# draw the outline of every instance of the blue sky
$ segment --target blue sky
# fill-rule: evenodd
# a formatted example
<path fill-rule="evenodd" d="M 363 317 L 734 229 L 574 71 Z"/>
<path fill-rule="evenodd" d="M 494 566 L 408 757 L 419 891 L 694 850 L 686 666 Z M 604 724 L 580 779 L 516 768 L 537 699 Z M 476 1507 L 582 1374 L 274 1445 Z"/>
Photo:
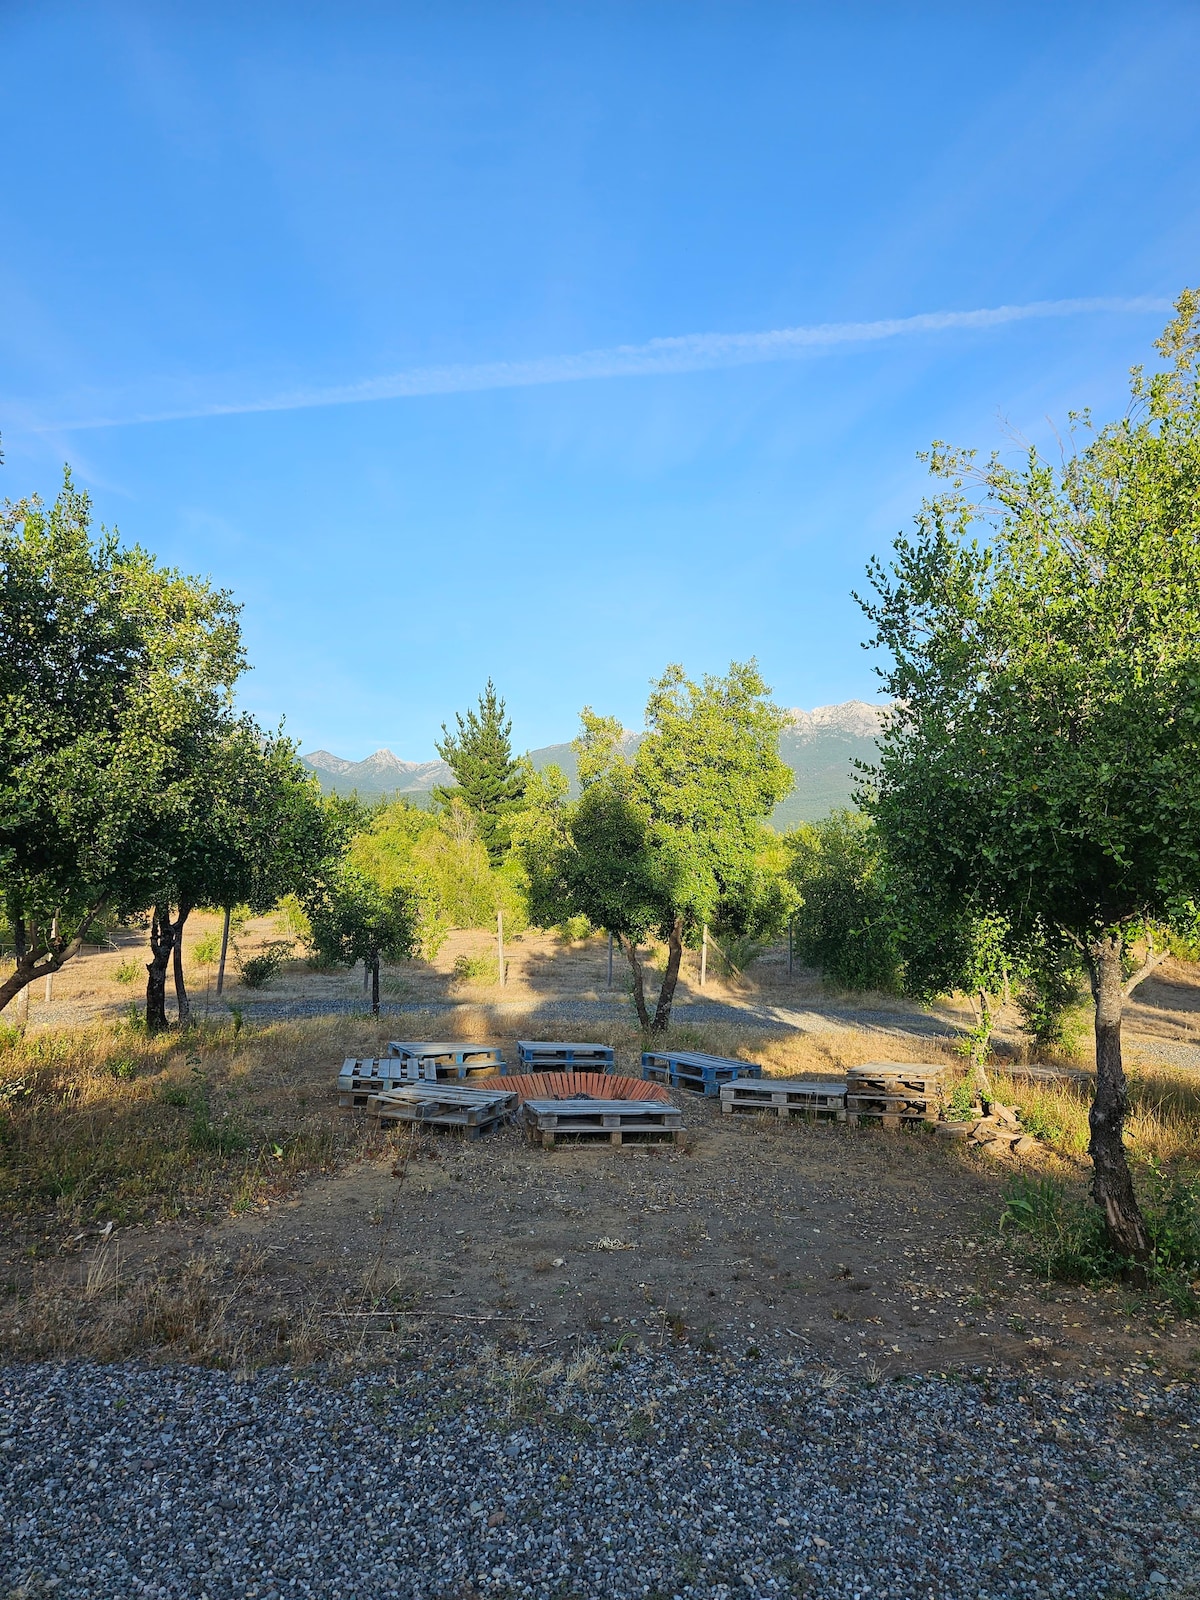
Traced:
<path fill-rule="evenodd" d="M 265 722 L 354 759 L 384 744 L 411 760 L 431 757 L 439 725 L 495 677 L 523 748 L 571 737 L 584 702 L 639 726 L 649 679 L 675 658 L 697 673 L 755 653 L 781 701 L 806 707 L 875 693 L 851 587 L 912 514 L 927 484 L 915 453 L 934 438 L 1011 449 L 1005 425 L 1041 441 L 1073 406 L 1118 413 L 1132 362 L 1148 358 L 1168 301 L 1200 274 L 1200 6 L 1140 4 L 564 4 L 32 4 L 0 3 L 3 98 L 0 293 L 0 493 L 53 492 L 64 460 L 125 537 L 236 592 L 253 664 L 241 698 Z M 963 313 L 1047 304 L 1040 313 L 992 320 Z"/>

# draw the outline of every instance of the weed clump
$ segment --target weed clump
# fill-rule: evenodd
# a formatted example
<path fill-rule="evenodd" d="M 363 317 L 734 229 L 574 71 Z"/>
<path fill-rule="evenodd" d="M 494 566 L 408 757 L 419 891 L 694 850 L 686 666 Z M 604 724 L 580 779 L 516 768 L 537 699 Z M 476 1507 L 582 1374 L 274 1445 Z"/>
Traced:
<path fill-rule="evenodd" d="M 1027 1259 L 1049 1280 L 1097 1285 L 1127 1276 L 1130 1264 L 1111 1249 L 1106 1237 L 1102 1211 L 1081 1194 L 1070 1190 L 1060 1179 L 1019 1174 L 1009 1183 L 1000 1227 L 1013 1227 L 1021 1234 Z M 1151 1256 L 1143 1268 L 1148 1291 L 1163 1300 L 1177 1315 L 1188 1316 L 1200 1310 L 1200 1171 L 1167 1172 L 1153 1157 L 1145 1162 L 1141 1174 L 1141 1206 L 1151 1244 Z"/>

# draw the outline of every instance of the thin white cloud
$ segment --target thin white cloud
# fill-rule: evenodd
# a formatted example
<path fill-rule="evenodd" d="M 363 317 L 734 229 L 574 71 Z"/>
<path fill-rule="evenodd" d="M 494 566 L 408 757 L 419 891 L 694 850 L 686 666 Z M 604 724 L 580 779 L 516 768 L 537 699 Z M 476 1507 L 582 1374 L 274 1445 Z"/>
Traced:
<path fill-rule="evenodd" d="M 423 367 L 345 385 L 305 388 L 263 397 L 210 403 L 181 409 L 96 417 L 52 424 L 56 432 L 266 412 L 274 412 L 395 399 L 554 384 L 616 377 L 682 373 L 793 359 L 824 347 L 888 340 L 903 336 L 991 328 L 1018 321 L 1104 313 L 1160 313 L 1172 309 L 1168 298 L 1146 297 L 1066 299 L 964 311 L 943 311 L 877 321 L 828 323 L 749 333 L 706 333 L 654 339 L 646 343 L 529 360 Z"/>

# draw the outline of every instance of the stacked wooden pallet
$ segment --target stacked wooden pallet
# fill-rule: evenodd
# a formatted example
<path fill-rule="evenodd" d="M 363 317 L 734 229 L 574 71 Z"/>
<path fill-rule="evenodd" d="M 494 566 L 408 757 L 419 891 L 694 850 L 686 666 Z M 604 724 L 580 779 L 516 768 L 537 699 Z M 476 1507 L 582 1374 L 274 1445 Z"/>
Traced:
<path fill-rule="evenodd" d="M 401 1085 L 406 1079 L 401 1064 L 394 1059 L 367 1059 L 347 1058 L 338 1077 L 339 1107 L 344 1110 L 364 1109 L 372 1095 L 388 1091 Z"/>
<path fill-rule="evenodd" d="M 772 1113 L 781 1118 L 804 1116 L 845 1121 L 846 1083 L 772 1079 L 738 1079 L 721 1085 L 720 1096 L 723 1113 L 727 1115 L 739 1114 Z"/>
<path fill-rule="evenodd" d="M 615 1070 L 615 1053 L 613 1047 L 604 1044 L 575 1042 L 516 1040 L 520 1068 L 521 1072 L 546 1071 L 568 1071 L 580 1069 L 610 1073 Z"/>
<path fill-rule="evenodd" d="M 683 1138 L 682 1112 L 671 1104 L 654 1101 L 608 1100 L 582 1098 L 569 1100 L 549 1099 L 529 1100 L 525 1102 L 526 1125 L 531 1137 L 546 1147 L 553 1147 L 559 1140 L 568 1139 L 574 1142 L 604 1142 L 619 1145 L 625 1142 L 677 1142 Z"/>
<path fill-rule="evenodd" d="M 937 1121 L 940 1109 L 945 1068 L 935 1065 L 917 1064 L 870 1063 L 863 1066 L 848 1069 L 845 1106 L 847 1122 L 877 1121 L 886 1129 L 896 1130 L 905 1124 Z"/>
<path fill-rule="evenodd" d="M 762 1078 L 761 1065 L 715 1056 L 700 1052 L 644 1051 L 642 1055 L 642 1079 L 661 1082 L 675 1088 L 687 1088 L 712 1097 L 717 1096 L 723 1084 L 746 1078 Z"/>
<path fill-rule="evenodd" d="M 388 1054 L 403 1064 L 404 1081 L 438 1081 L 443 1079 L 462 1080 L 477 1075 L 488 1076 L 505 1070 L 504 1058 L 498 1047 L 488 1045 L 451 1042 L 405 1041 L 389 1041 Z"/>
<path fill-rule="evenodd" d="M 405 1123 L 461 1132 L 468 1138 L 475 1138 L 505 1121 L 516 1107 L 517 1097 L 512 1092 L 467 1087 L 450 1083 L 425 1082 L 407 1084 L 388 1092 L 371 1095 L 367 1107 L 368 1115 L 376 1117 L 380 1124 Z"/>
<path fill-rule="evenodd" d="M 493 1081 L 517 1094 L 521 1101 L 548 1099 L 566 1100 L 589 1097 L 598 1099 L 641 1100 L 669 1103 L 668 1092 L 660 1085 L 621 1075 L 607 1075 L 600 1072 L 579 1070 L 506 1075 Z"/>

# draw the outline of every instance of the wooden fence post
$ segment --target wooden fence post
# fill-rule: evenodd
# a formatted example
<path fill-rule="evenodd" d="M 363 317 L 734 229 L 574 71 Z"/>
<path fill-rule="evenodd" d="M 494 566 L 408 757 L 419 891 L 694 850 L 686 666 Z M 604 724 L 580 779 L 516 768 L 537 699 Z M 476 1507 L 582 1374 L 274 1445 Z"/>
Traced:
<path fill-rule="evenodd" d="M 230 931 L 231 917 L 231 906 L 225 906 L 224 912 L 222 938 L 216 988 L 217 997 L 222 995 L 226 966 L 226 962 Z"/>
<path fill-rule="evenodd" d="M 504 944 L 503 935 L 503 912 L 498 908 L 497 915 L 498 978 L 499 985 L 504 986 L 506 981 L 505 972 Z"/>
<path fill-rule="evenodd" d="M 613 935 L 611 931 L 608 934 L 607 961 L 607 987 L 611 990 L 613 983 Z"/>
<path fill-rule="evenodd" d="M 700 965 L 700 976 L 699 983 L 701 988 L 705 987 L 706 981 L 708 939 L 708 925 L 704 924 L 703 929 Z"/>

